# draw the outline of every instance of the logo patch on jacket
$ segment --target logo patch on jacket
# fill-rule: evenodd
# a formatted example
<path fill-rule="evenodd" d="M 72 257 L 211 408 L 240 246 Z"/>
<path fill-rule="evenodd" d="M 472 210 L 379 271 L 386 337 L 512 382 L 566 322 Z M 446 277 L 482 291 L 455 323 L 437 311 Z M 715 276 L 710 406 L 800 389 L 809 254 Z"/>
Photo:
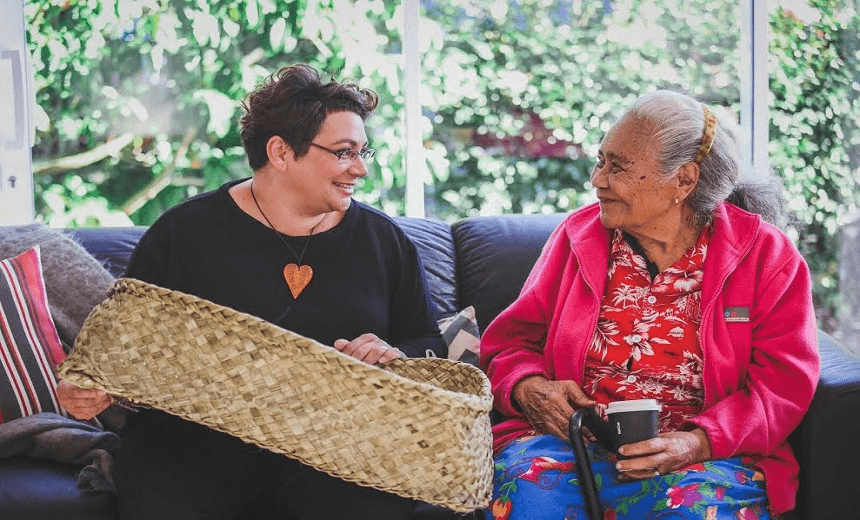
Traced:
<path fill-rule="evenodd" d="M 750 318 L 750 311 L 749 307 L 738 306 L 740 307 L 724 307 L 724 318 L 727 323 L 749 322 Z"/>

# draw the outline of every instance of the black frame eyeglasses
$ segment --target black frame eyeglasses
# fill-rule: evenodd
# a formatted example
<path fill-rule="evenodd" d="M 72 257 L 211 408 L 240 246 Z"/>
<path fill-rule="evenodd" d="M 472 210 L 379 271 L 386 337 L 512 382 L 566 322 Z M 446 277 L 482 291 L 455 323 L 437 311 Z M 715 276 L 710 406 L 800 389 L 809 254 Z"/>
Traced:
<path fill-rule="evenodd" d="M 352 163 L 355 159 L 359 157 L 363 160 L 366 161 L 374 156 L 376 150 L 369 148 L 364 148 L 358 151 L 348 148 L 337 150 L 333 150 L 318 144 L 314 142 L 310 142 L 311 145 L 330 153 L 336 157 L 339 163 L 344 164 Z"/>

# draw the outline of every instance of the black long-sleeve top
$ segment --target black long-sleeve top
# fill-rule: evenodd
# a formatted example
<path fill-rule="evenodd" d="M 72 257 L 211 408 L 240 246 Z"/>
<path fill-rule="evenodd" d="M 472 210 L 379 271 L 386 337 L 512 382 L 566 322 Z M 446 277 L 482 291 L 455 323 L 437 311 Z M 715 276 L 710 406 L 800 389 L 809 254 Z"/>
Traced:
<path fill-rule="evenodd" d="M 340 338 L 351 340 L 364 333 L 372 332 L 410 357 L 424 357 L 429 349 L 438 357 L 447 357 L 446 348 L 433 317 L 422 268 L 415 246 L 390 217 L 366 205 L 353 200 L 342 221 L 331 229 L 309 237 L 294 237 L 277 233 L 241 210 L 227 191 L 240 180 L 225 184 L 216 191 L 195 197 L 167 211 L 147 230 L 135 249 L 125 276 L 194 295 L 260 318 L 327 345 Z M 283 276 L 285 264 L 296 263 L 303 250 L 302 264 L 311 266 L 314 275 L 306 288 L 294 300 Z"/>

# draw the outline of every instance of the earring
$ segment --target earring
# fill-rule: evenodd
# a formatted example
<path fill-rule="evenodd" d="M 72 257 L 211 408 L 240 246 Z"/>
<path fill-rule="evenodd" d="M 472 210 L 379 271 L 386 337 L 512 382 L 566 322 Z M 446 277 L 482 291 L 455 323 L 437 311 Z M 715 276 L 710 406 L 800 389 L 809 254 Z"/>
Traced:
<path fill-rule="evenodd" d="M 679 199 L 677 198 L 675 198 L 674 202 L 675 204 L 679 204 Z"/>

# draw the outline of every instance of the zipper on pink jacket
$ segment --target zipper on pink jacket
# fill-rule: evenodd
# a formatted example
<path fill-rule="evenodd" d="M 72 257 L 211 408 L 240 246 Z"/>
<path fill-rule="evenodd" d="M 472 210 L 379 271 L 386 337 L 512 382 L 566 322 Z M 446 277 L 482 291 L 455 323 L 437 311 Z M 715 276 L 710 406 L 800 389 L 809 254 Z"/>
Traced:
<path fill-rule="evenodd" d="M 597 306 L 597 311 L 594 315 L 594 319 L 590 330 L 596 330 L 597 323 L 599 316 L 601 302 L 594 288 L 590 283 L 587 277 L 583 276 L 584 283 L 591 291 Z M 578 385 L 581 385 L 584 381 L 584 371 L 589 348 L 588 343 L 582 351 L 581 368 L 578 377 Z M 580 270 L 582 271 L 582 261 L 577 249 L 572 247 L 571 249 L 573 254 L 580 266 Z M 585 341 L 590 343 L 591 339 L 590 338 Z"/>

